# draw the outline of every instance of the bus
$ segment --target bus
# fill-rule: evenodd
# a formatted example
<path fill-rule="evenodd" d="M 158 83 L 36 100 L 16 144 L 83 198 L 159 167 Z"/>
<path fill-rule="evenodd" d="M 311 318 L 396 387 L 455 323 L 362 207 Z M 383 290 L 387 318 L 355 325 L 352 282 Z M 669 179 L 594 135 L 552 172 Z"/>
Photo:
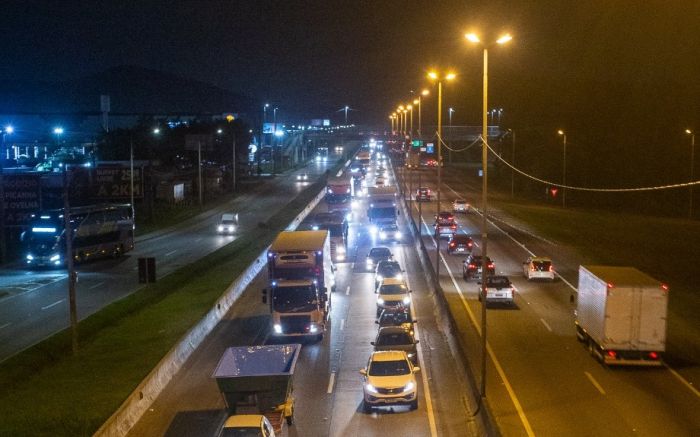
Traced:
<path fill-rule="evenodd" d="M 70 220 L 72 231 L 72 256 L 77 263 L 103 257 L 119 257 L 134 248 L 134 222 L 131 204 L 101 204 L 70 208 Z M 25 260 L 27 265 L 37 267 L 62 266 L 65 262 L 65 255 L 64 209 L 42 211 L 32 214 L 28 230 L 23 233 L 21 238 L 26 248 Z"/>

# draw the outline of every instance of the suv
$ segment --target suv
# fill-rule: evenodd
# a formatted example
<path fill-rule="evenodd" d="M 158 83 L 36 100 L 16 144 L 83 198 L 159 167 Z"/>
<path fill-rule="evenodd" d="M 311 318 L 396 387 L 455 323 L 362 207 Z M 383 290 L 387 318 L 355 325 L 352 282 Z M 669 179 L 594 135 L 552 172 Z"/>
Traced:
<path fill-rule="evenodd" d="M 457 199 L 452 202 L 453 213 L 468 213 L 470 209 L 470 206 L 465 199 Z"/>
<path fill-rule="evenodd" d="M 375 351 L 390 350 L 404 351 L 413 364 L 417 364 L 417 346 L 418 340 L 415 339 L 412 331 L 404 329 L 403 327 L 397 326 L 388 326 L 386 327 L 380 327 L 375 340 L 371 344 L 374 348 Z"/>
<path fill-rule="evenodd" d="M 370 414 L 374 406 L 395 405 L 409 405 L 411 410 L 416 410 L 418 406 L 416 373 L 420 371 L 419 367 L 414 366 L 403 351 L 374 351 L 370 356 L 367 367 L 359 371 L 363 378 L 363 412 Z"/>
<path fill-rule="evenodd" d="M 481 277 L 482 273 L 482 255 L 470 255 L 463 261 L 463 278 L 466 280 L 473 278 Z M 490 275 L 495 274 L 495 268 L 494 264 L 491 259 L 487 256 L 486 261 L 487 269 Z"/>
<path fill-rule="evenodd" d="M 502 303 L 513 304 L 515 289 L 509 279 L 505 276 L 488 276 L 486 282 L 485 299 L 486 303 Z M 482 297 L 483 288 L 480 288 L 479 293 L 479 301 L 481 301 L 483 296 Z"/>
<path fill-rule="evenodd" d="M 394 223 L 386 223 L 388 224 L 378 225 L 378 231 L 379 239 L 382 241 L 401 241 L 403 234 L 399 231 L 398 226 Z"/>
<path fill-rule="evenodd" d="M 238 223 L 238 214 L 228 213 L 224 213 L 221 217 L 219 222 L 217 226 L 217 232 L 220 234 L 233 234 L 236 230 Z"/>
<path fill-rule="evenodd" d="M 553 282 L 554 278 L 554 272 L 551 259 L 547 257 L 540 257 L 534 256 L 528 258 L 523 264 L 523 273 L 528 280 L 539 279 L 547 279 Z"/>
<path fill-rule="evenodd" d="M 425 187 L 419 187 L 416 192 L 416 195 L 415 200 L 418 201 L 431 201 L 431 191 L 429 188 Z"/>
<path fill-rule="evenodd" d="M 366 267 L 369 269 L 374 269 L 379 262 L 383 260 L 389 260 L 393 259 L 393 255 L 388 247 L 373 247 L 369 252 L 366 258 Z"/>
<path fill-rule="evenodd" d="M 411 292 L 403 280 L 395 279 L 384 279 L 376 290 L 377 295 L 376 304 L 376 317 L 378 318 L 383 310 L 388 309 L 399 309 L 408 308 L 411 303 L 411 299 L 410 294 Z"/>
<path fill-rule="evenodd" d="M 463 253 L 471 253 L 474 244 L 472 239 L 468 236 L 464 234 L 453 234 L 449 241 L 447 246 L 447 250 L 448 254 Z"/>
<path fill-rule="evenodd" d="M 392 279 L 403 280 L 403 272 L 398 262 L 391 260 L 383 260 L 378 262 L 375 271 L 374 281 L 374 285 L 375 293 L 377 288 L 384 279 Z"/>
<path fill-rule="evenodd" d="M 435 237 L 440 238 L 444 236 L 451 237 L 455 233 L 457 229 L 457 225 L 455 221 L 454 216 L 451 212 L 445 211 L 441 211 L 435 218 L 434 228 L 435 232 Z"/>
<path fill-rule="evenodd" d="M 374 322 L 379 325 L 379 328 L 390 326 L 398 326 L 408 330 L 413 330 L 413 324 L 417 322 L 412 319 L 411 312 L 406 308 L 396 308 L 394 309 L 387 309 L 383 310 L 379 318 L 379 319 Z"/>

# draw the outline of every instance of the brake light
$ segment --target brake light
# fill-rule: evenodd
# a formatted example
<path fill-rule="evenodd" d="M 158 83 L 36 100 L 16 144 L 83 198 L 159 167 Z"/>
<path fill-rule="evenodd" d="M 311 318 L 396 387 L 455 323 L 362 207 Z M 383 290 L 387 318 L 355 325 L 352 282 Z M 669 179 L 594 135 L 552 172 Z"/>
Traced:
<path fill-rule="evenodd" d="M 455 245 L 455 244 L 453 241 L 451 244 L 450 242 L 450 247 L 454 247 Z"/>
<path fill-rule="evenodd" d="M 607 283 L 607 288 L 612 289 L 610 288 L 614 288 L 614 284 L 610 283 Z"/>
<path fill-rule="evenodd" d="M 662 284 L 661 287 L 665 292 L 668 292 L 669 290 L 669 288 L 667 284 Z"/>
<path fill-rule="evenodd" d="M 453 224 L 449 227 L 452 229 L 456 229 L 456 225 Z"/>
<path fill-rule="evenodd" d="M 489 269 L 493 269 L 494 268 L 494 264 L 493 263 L 489 263 L 488 265 L 487 263 L 487 266 Z"/>
<path fill-rule="evenodd" d="M 553 266 L 550 265 L 549 267 L 549 271 L 552 272 L 553 272 Z"/>
<path fill-rule="evenodd" d="M 650 359 L 655 360 L 659 359 L 659 357 L 657 353 L 652 351 L 648 355 Z"/>
<path fill-rule="evenodd" d="M 613 350 L 608 350 L 607 352 L 607 356 L 611 358 L 616 359 L 617 357 L 617 353 Z"/>
<path fill-rule="evenodd" d="M 470 241 L 470 243 L 469 241 L 467 245 L 469 245 L 467 246 L 471 248 L 473 245 L 474 244 Z"/>
<path fill-rule="evenodd" d="M 474 264 L 469 264 L 468 267 L 470 269 L 475 269 L 476 267 L 476 265 Z"/>

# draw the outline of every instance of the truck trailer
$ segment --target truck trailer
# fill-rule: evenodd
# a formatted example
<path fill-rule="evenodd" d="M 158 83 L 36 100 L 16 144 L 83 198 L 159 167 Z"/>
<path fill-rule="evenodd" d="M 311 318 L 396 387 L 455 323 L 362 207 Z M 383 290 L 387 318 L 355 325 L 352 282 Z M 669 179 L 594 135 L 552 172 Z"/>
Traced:
<path fill-rule="evenodd" d="M 388 225 L 397 223 L 397 192 L 395 187 L 392 186 L 388 187 L 368 187 L 368 209 L 367 213 L 370 223 L 376 226 Z"/>
<path fill-rule="evenodd" d="M 268 274 L 270 283 L 269 288 L 263 290 L 263 303 L 269 303 L 271 314 L 272 332 L 276 337 L 295 336 L 312 336 L 321 340 L 327 327 L 331 306 L 331 299 L 329 291 L 335 291 L 334 267 L 332 263 L 331 256 L 329 232 L 325 230 L 316 231 L 286 231 L 279 234 L 268 250 Z"/>
<path fill-rule="evenodd" d="M 575 323 L 577 338 L 586 345 L 591 355 L 606 365 L 631 365 L 658 366 L 662 365 L 662 354 L 665 350 L 667 310 L 669 290 L 667 286 L 633 267 L 579 266 L 578 300 Z"/>
<path fill-rule="evenodd" d="M 350 219 L 352 211 L 353 183 L 350 174 L 345 174 L 335 177 L 329 177 L 327 183 L 325 199 L 327 206 L 329 212 L 341 212 L 346 215 L 347 218 Z"/>

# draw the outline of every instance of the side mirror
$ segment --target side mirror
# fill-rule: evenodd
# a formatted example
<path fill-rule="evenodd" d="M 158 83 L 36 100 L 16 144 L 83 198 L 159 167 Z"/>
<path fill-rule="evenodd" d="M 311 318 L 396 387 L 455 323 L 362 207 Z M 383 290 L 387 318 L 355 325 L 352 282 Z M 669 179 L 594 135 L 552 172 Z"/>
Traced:
<path fill-rule="evenodd" d="M 375 342 L 373 341 L 369 343 L 373 346 L 375 346 Z"/>
<path fill-rule="evenodd" d="M 365 368 L 361 369 L 360 368 L 359 372 L 361 375 L 366 376 L 367 374 L 367 372 Z"/>
<path fill-rule="evenodd" d="M 409 290 L 409 293 L 412 293 L 413 291 L 414 290 Z"/>
<path fill-rule="evenodd" d="M 413 369 L 413 373 L 417 373 L 420 372 L 420 367 L 414 367 Z"/>

